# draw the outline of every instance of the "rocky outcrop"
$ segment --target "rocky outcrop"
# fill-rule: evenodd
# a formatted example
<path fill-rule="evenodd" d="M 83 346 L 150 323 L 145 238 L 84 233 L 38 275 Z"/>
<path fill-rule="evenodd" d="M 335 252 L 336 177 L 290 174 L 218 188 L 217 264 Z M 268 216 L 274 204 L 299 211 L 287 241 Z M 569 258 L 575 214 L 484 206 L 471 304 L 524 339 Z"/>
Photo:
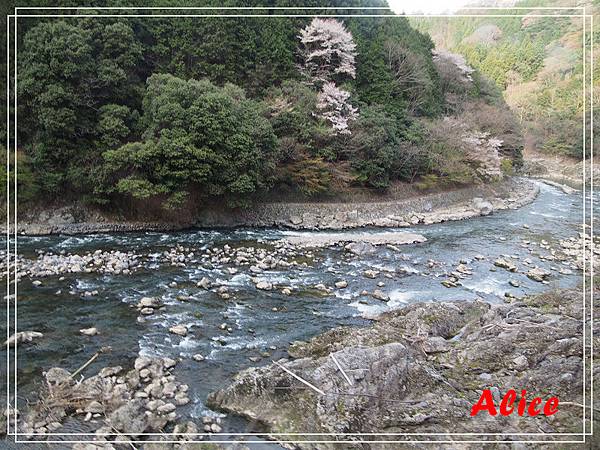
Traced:
<path fill-rule="evenodd" d="M 213 407 L 247 417 L 265 424 L 271 432 L 368 433 L 496 433 L 577 432 L 581 425 L 582 409 L 574 404 L 582 402 L 582 321 L 581 294 L 578 290 L 547 294 L 506 305 L 492 305 L 481 302 L 421 303 L 382 315 L 372 326 L 364 328 L 336 328 L 307 342 L 296 342 L 289 349 L 290 360 L 280 360 L 270 366 L 248 369 L 238 374 L 230 386 L 212 394 L 208 401 Z M 553 417 L 501 416 L 492 417 L 485 413 L 470 417 L 471 408 L 477 401 L 483 389 L 490 389 L 497 404 L 508 389 L 525 389 L 530 397 L 553 395 L 566 402 Z M 312 444 L 300 444 L 300 448 L 318 448 Z M 320 444 L 319 448 L 334 448 L 333 444 Z M 306 381 L 310 386 L 299 381 L 290 372 Z"/>

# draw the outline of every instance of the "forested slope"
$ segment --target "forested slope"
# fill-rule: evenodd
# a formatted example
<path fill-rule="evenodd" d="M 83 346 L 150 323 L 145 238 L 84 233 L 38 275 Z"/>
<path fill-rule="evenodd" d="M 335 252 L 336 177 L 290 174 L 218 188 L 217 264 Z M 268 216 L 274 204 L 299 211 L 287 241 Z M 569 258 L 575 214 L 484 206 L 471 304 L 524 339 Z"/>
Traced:
<path fill-rule="evenodd" d="M 36 203 L 59 197 L 64 201 L 83 201 L 114 209 L 137 207 L 167 209 L 196 207 L 206 201 L 222 200 L 225 206 L 245 206 L 268 193 L 290 192 L 306 198 L 357 187 L 383 192 L 394 182 L 413 182 L 425 188 L 476 183 L 499 178 L 518 162 L 522 145 L 517 124 L 495 88 L 476 72 L 466 69 L 450 55 L 432 55 L 433 44 L 429 36 L 414 29 L 406 17 L 349 17 L 334 19 L 306 17 L 150 17 L 84 17 L 95 12 L 79 10 L 80 18 L 19 18 L 18 147 L 20 201 Z M 334 1 L 339 6 L 383 6 L 385 1 Z M 172 6 L 171 2 L 145 1 L 144 6 Z M 313 1 L 302 6 L 333 6 L 330 2 Z M 19 6 L 47 5 L 51 2 L 19 2 Z M 290 6 L 288 1 L 274 1 L 271 6 Z M 94 2 L 94 6 L 114 5 L 114 2 Z M 206 13 L 227 14 L 221 10 L 210 10 Z M 71 5 L 67 0 L 50 5 Z M 202 7 L 211 2 L 191 2 Z"/>
<path fill-rule="evenodd" d="M 496 10 L 486 12 L 498 15 L 505 14 L 507 17 L 488 17 L 414 18 L 411 22 L 417 29 L 430 34 L 437 47 L 448 49 L 464 55 L 469 63 L 487 77 L 495 82 L 502 91 L 507 102 L 518 117 L 526 133 L 528 149 L 548 153 L 583 158 L 582 124 L 583 100 L 583 21 L 581 17 L 538 17 L 542 15 L 572 15 L 581 14 L 581 10 L 541 10 L 534 7 L 562 7 L 585 6 L 588 14 L 598 13 L 597 2 L 589 1 L 576 2 L 565 0 L 523 0 L 512 2 L 515 7 L 533 7 L 522 11 Z M 596 61 L 594 73 L 595 97 L 597 98 L 599 76 L 596 51 Z M 591 36 L 588 22 L 587 55 L 587 65 L 590 69 L 589 47 Z M 466 9 L 458 13 L 484 13 Z M 596 32 L 594 46 L 599 42 Z M 507 16 L 519 13 L 520 17 Z M 484 0 L 478 4 L 488 4 Z"/>

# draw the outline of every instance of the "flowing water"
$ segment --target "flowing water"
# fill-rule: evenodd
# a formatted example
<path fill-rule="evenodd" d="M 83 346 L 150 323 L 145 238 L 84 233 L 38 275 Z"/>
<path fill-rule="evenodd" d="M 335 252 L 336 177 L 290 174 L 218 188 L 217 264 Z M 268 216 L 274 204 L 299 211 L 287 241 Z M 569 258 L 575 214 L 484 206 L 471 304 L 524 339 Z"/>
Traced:
<path fill-rule="evenodd" d="M 532 204 L 517 210 L 497 212 L 491 216 L 407 229 L 424 235 L 429 240 L 422 244 L 402 246 L 399 251 L 380 246 L 375 255 L 351 258 L 340 248 L 316 250 L 317 260 L 305 267 L 266 271 L 260 276 L 276 284 L 295 287 L 293 295 L 287 296 L 276 290 L 268 292 L 256 290 L 246 266 L 233 276 L 219 266 L 210 267 L 194 264 L 179 267 L 157 263 L 155 256 L 179 244 L 201 253 L 203 249 L 222 246 L 263 246 L 293 232 L 268 229 L 196 230 L 168 233 L 145 233 L 34 237 L 19 237 L 18 252 L 25 257 L 36 258 L 36 249 L 55 252 L 82 253 L 99 249 L 133 251 L 145 256 L 146 267 L 129 275 L 69 274 L 61 282 L 58 276 L 44 278 L 42 286 L 36 287 L 25 277 L 18 285 L 18 329 L 41 331 L 45 336 L 32 345 L 18 347 L 18 388 L 20 410 L 26 400 L 34 398 L 44 370 L 57 366 L 75 370 L 103 346 L 111 346 L 111 352 L 103 355 L 86 371 L 91 374 L 108 365 L 130 366 L 137 355 L 166 356 L 181 360 L 174 373 L 181 382 L 189 384 L 190 404 L 177 410 L 180 415 L 195 417 L 216 413 L 207 409 L 204 402 L 208 393 L 225 386 L 236 372 L 286 356 L 286 348 L 292 340 L 303 340 L 340 325 L 366 326 L 369 322 L 363 316 L 414 302 L 483 299 L 490 302 L 502 302 L 506 292 L 521 296 L 554 287 L 575 286 L 581 279 L 581 271 L 562 275 L 555 270 L 561 263 L 538 260 L 522 242 L 538 243 L 544 240 L 557 249 L 559 240 L 577 235 L 582 229 L 582 195 L 567 195 L 555 188 L 540 183 L 541 193 Z M 522 273 L 511 273 L 502 269 L 491 271 L 493 260 L 502 255 L 517 256 L 516 265 L 529 256 L 536 265 L 552 271 L 551 284 L 547 285 L 530 280 Z M 141 319 L 134 306 L 142 296 L 160 297 L 167 306 L 154 315 Z M 466 260 L 473 273 L 456 288 L 446 288 L 440 283 L 461 261 Z M 214 292 L 196 287 L 196 282 L 204 276 L 228 286 L 233 298 L 225 301 Z M 310 288 L 321 282 L 329 287 L 343 278 L 349 286 L 324 297 Z M 256 428 L 240 419 L 229 419 L 223 423 L 226 432 L 243 432 Z M 386 285 L 380 288 L 390 295 L 387 303 L 359 294 L 364 290 L 372 292 L 382 280 Z M 389 272 L 393 278 L 368 279 L 362 275 L 366 268 Z M 169 333 L 167 328 L 176 324 L 186 324 L 191 332 L 184 338 Z M 81 336 L 79 329 L 95 326 L 101 333 L 94 337 Z M 0 355 L 0 377 L 6 385 L 6 357 Z M 7 335 L 5 310 L 0 318 L 0 334 Z M 84 297 L 83 292 L 98 289 L 98 296 Z M 199 363 L 190 358 L 200 353 L 207 358 Z M 230 332 L 220 329 L 223 322 L 232 328 Z M 374 229 L 364 232 L 377 233 L 390 230 Z M 520 287 L 510 286 L 509 280 L 517 281 Z M 189 296 L 186 302 L 176 298 L 182 295 Z M 433 268 L 428 265 L 429 259 L 437 261 Z M 532 247 L 542 254 L 548 253 L 539 247 Z M 483 255 L 485 260 L 476 260 L 475 255 Z M 168 287 L 174 280 L 178 287 Z"/>

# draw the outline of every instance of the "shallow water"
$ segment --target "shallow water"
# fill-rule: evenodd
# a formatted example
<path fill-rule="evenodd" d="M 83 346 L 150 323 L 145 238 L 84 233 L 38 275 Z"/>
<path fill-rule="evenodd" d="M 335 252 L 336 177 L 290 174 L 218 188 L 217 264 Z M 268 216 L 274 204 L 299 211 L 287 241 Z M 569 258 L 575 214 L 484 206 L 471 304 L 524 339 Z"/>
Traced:
<path fill-rule="evenodd" d="M 182 358 L 174 373 L 180 381 L 189 384 L 191 404 L 177 410 L 180 414 L 195 417 L 214 413 L 203 405 L 207 394 L 226 385 L 237 371 L 286 356 L 286 349 L 291 341 L 303 340 L 339 325 L 365 326 L 369 323 L 363 316 L 415 302 L 428 301 L 484 299 L 490 302 L 502 302 L 507 291 L 517 296 L 549 289 L 546 285 L 530 280 L 522 273 L 510 273 L 502 269 L 491 271 L 493 260 L 502 255 L 518 255 L 517 266 L 522 267 L 521 260 L 530 257 L 536 265 L 551 270 L 561 263 L 540 260 L 522 245 L 524 239 L 538 244 L 543 239 L 557 249 L 559 240 L 576 235 L 582 228 L 582 195 L 565 195 L 555 188 L 540 183 L 541 193 L 534 203 L 518 210 L 497 212 L 492 216 L 407 229 L 424 235 L 429 240 L 422 244 L 402 246 L 399 252 L 382 246 L 375 255 L 353 259 L 341 249 L 316 250 L 317 260 L 308 267 L 266 271 L 257 277 L 296 288 L 294 295 L 286 296 L 277 291 L 267 292 L 256 290 L 245 267 L 232 276 L 219 267 L 211 268 L 196 264 L 178 267 L 153 262 L 156 255 L 179 244 L 196 249 L 196 254 L 209 247 L 249 245 L 260 246 L 294 232 L 250 229 L 70 236 L 22 237 L 18 238 L 18 252 L 25 257 L 36 258 L 35 249 L 57 252 L 83 253 L 99 249 L 133 251 L 146 256 L 146 268 L 130 275 L 68 274 L 63 282 L 56 277 L 44 277 L 42 286 L 36 287 L 26 278 L 18 284 L 18 330 L 39 330 L 45 336 L 35 344 L 18 347 L 18 388 L 20 410 L 27 399 L 33 399 L 43 371 L 56 365 L 74 371 L 103 346 L 111 346 L 111 352 L 103 355 L 87 370 L 88 375 L 107 365 L 131 366 L 137 354 Z M 143 295 L 161 297 L 167 307 L 141 321 L 133 307 Z M 462 259 L 466 260 L 475 274 L 462 281 L 462 286 L 449 289 L 440 284 Z M 235 298 L 224 301 L 214 292 L 197 288 L 195 282 L 204 276 L 228 285 Z M 564 276 L 553 270 L 550 287 L 575 286 L 581 279 L 581 271 Z M 348 281 L 348 287 L 323 297 L 310 288 L 319 283 L 329 286 L 342 279 Z M 257 430 L 253 425 L 239 419 L 230 419 L 225 422 L 225 432 L 244 432 Z M 358 295 L 363 289 L 372 292 L 381 280 L 386 284 L 381 289 L 390 295 L 389 303 Z M 365 269 L 390 270 L 394 278 L 367 279 L 361 274 Z M 170 334 L 167 328 L 176 324 L 187 324 L 191 332 L 184 338 Z M 101 333 L 94 337 L 81 336 L 78 329 L 96 326 Z M 6 356 L 0 354 L 0 380 L 6 385 Z M 6 313 L 4 309 L 0 314 L 0 333 L 7 336 Z M 99 296 L 83 297 L 85 290 L 99 290 Z M 207 358 L 198 363 L 190 358 L 198 352 Z M 233 328 L 231 333 L 220 329 L 222 322 Z M 431 258 L 438 263 L 432 269 L 426 264 Z M 520 288 L 511 287 L 509 280 L 518 281 Z M 190 296 L 189 301 L 177 300 L 178 295 Z M 391 230 L 373 229 L 365 232 L 377 233 Z M 259 362 L 250 362 L 249 357 L 262 357 Z M 474 260 L 475 255 L 485 255 L 485 260 Z M 177 282 L 177 288 L 167 286 L 172 280 Z M 548 254 L 546 250 L 534 247 L 540 254 Z"/>

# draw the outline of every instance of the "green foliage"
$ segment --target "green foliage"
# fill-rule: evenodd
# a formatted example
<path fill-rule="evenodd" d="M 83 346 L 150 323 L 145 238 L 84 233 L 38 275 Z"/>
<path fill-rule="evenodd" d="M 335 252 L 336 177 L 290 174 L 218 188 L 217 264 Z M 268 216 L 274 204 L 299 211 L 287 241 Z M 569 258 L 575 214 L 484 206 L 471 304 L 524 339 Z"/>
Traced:
<path fill-rule="evenodd" d="M 271 185 L 276 156 L 275 136 L 269 123 L 263 116 L 263 110 L 259 103 L 246 99 L 242 90 L 230 85 L 220 88 L 205 80 L 183 80 L 170 75 L 154 75 L 149 78 L 147 91 L 144 101 L 144 116 L 142 120 L 146 128 L 143 134 L 144 142 L 129 143 L 118 149 L 105 152 L 104 157 L 108 170 L 116 176 L 115 190 L 122 194 L 129 194 L 136 198 L 165 197 L 164 207 L 180 207 L 192 190 L 205 197 L 212 196 L 223 196 L 231 206 L 244 205 L 250 195 Z"/>
<path fill-rule="evenodd" d="M 131 134 L 139 119 L 139 115 L 136 111 L 132 112 L 128 107 L 124 105 L 109 104 L 101 107 L 99 111 L 99 118 L 97 127 L 98 137 L 98 147 L 106 150 L 117 147 L 121 143 L 126 141 Z"/>
<path fill-rule="evenodd" d="M 16 157 L 17 181 L 17 187 L 18 203 L 22 205 L 34 200 L 38 192 L 39 187 L 31 168 L 30 162 L 25 154 L 18 152 Z M 7 183 L 10 183 L 11 198 L 15 191 L 14 181 L 15 171 L 15 161 L 14 152 L 10 150 L 8 173 L 7 172 L 7 166 L 6 162 L 7 156 L 6 147 L 0 146 L 1 159 L 0 170 L 0 199 L 5 203 L 7 200 Z"/>
<path fill-rule="evenodd" d="M 418 109 L 418 113 L 428 115 L 435 115 L 440 111 L 442 103 L 440 93 L 439 80 L 431 58 L 431 51 L 433 44 L 428 36 L 420 33 L 410 26 L 408 20 L 402 17 L 391 18 L 353 18 L 348 20 L 348 28 L 353 34 L 357 47 L 357 70 L 355 88 L 361 102 L 368 104 L 377 104 L 385 106 L 388 113 L 398 117 L 405 117 L 410 93 L 395 79 L 386 56 L 385 46 L 388 41 L 399 43 L 415 55 L 424 68 L 426 79 L 422 87 L 423 102 Z"/>
<path fill-rule="evenodd" d="M 424 144 L 428 150 L 426 155 L 427 159 L 427 166 L 420 181 L 421 187 L 428 189 L 435 186 L 460 185 L 472 184 L 478 180 L 476 169 L 470 161 L 466 153 L 462 130 L 453 124 L 443 120 L 437 120 L 427 123 L 428 133 Z"/>
<path fill-rule="evenodd" d="M 384 107 L 367 107 L 362 110 L 360 118 L 352 128 L 352 134 L 349 140 L 345 145 L 348 157 L 356 174 L 356 181 L 367 186 L 379 189 L 386 189 L 393 180 L 411 181 L 421 169 L 424 163 L 423 151 L 417 146 L 411 144 L 420 140 L 419 130 L 414 126 L 408 126 L 386 114 Z"/>
<path fill-rule="evenodd" d="M 174 210 L 208 198 L 221 199 L 232 206 L 247 205 L 254 195 L 268 192 L 275 183 L 312 197 L 351 183 L 382 190 L 397 180 L 410 182 L 431 172 L 442 180 L 462 178 L 457 167 L 443 171 L 437 154 L 426 146 L 428 131 L 420 125 L 423 118 L 436 118 L 442 113 L 460 114 L 464 99 L 481 98 L 488 104 L 496 103 L 499 95 L 481 78 L 475 75 L 475 82 L 465 90 L 452 76 L 439 73 L 431 58 L 432 40 L 411 26 L 405 17 L 388 18 L 355 17 L 342 19 L 357 45 L 357 78 L 339 86 L 352 94 L 352 105 L 359 108 L 359 119 L 352 123 L 352 135 L 335 135 L 316 110 L 317 94 L 314 87 L 303 84 L 298 70 L 298 34 L 311 18 L 262 17 L 100 18 L 26 18 L 19 22 L 19 143 L 23 174 L 22 195 L 48 198 L 76 196 L 103 205 L 128 204 L 120 201 L 133 198 Z M 526 79 L 539 63 L 537 42 L 547 38 L 540 29 L 525 60 L 513 61 L 510 69 Z M 384 0 L 339 0 L 334 7 L 386 6 Z M 204 2 L 193 1 L 186 6 L 239 6 L 239 2 L 208 0 Z M 72 2 L 43 0 L 35 5 L 72 6 Z M 173 6 L 167 0 L 152 0 L 143 6 Z M 473 57 L 485 62 L 485 50 L 473 47 Z M 275 0 L 271 6 L 296 6 L 295 1 Z M 331 2 L 311 0 L 305 6 L 331 6 Z M 454 105 L 447 101 L 450 93 L 460 98 Z M 405 62 L 410 69 L 407 75 L 398 68 Z M 547 108 L 540 96 L 540 110 Z M 510 30 L 510 18 L 502 30 Z M 369 14 L 354 9 L 353 14 Z"/>
<path fill-rule="evenodd" d="M 503 89 L 516 77 L 523 81 L 531 81 L 543 66 L 544 54 L 543 42 L 539 40 L 534 42 L 529 38 L 525 38 L 519 43 L 507 42 L 493 46 L 461 43 L 454 50 L 464 55 L 469 63 L 487 77 L 492 80 Z"/>
<path fill-rule="evenodd" d="M 496 11 L 499 16 L 506 13 L 507 17 L 456 18 L 446 19 L 440 18 L 414 19 L 412 23 L 420 30 L 431 33 L 438 46 L 465 55 L 468 62 L 482 74 L 497 84 L 519 121 L 530 147 L 544 152 L 574 156 L 579 158 L 583 157 L 582 134 L 582 78 L 581 21 L 574 21 L 567 17 L 508 17 L 513 13 Z M 558 6 L 556 0 L 519 0 L 515 6 L 523 7 Z M 498 32 L 494 40 L 483 39 L 476 32 L 484 27 L 494 27 Z M 598 2 L 588 3 L 588 10 L 595 10 Z M 519 154 L 514 154 L 518 165 Z"/>
<path fill-rule="evenodd" d="M 503 174 L 507 176 L 511 176 L 514 175 L 514 169 L 512 161 L 509 159 L 502 159 L 501 164 L 501 169 Z"/>
<path fill-rule="evenodd" d="M 254 95 L 263 93 L 270 86 L 298 76 L 295 66 L 296 36 L 299 28 L 297 19 L 289 18 L 168 18 L 138 21 L 145 37 L 147 58 L 151 62 L 150 73 L 171 73 L 182 78 L 208 79 L 214 83 L 221 85 L 228 82 L 244 86 L 248 92 Z M 221 1 L 215 6 L 223 6 Z"/>
<path fill-rule="evenodd" d="M 316 111 L 317 95 L 315 91 L 304 84 L 297 81 L 287 80 L 281 86 L 270 89 L 265 100 L 270 110 L 270 121 L 274 131 L 278 137 L 292 137 L 307 146 L 312 147 L 317 132 L 318 122 L 315 118 Z"/>
<path fill-rule="evenodd" d="M 306 158 L 287 165 L 285 169 L 290 182 L 302 193 L 308 196 L 314 196 L 325 193 L 330 190 L 332 176 L 325 162 L 320 158 Z"/>
<path fill-rule="evenodd" d="M 435 174 L 426 174 L 428 175 L 423 175 L 415 185 L 418 189 L 423 190 L 430 190 L 434 189 L 438 187 L 440 183 L 440 177 Z"/>
<path fill-rule="evenodd" d="M 138 80 L 135 69 L 142 56 L 140 46 L 130 25 L 125 22 L 90 19 L 79 19 L 75 21 L 57 20 L 40 23 L 29 30 L 25 36 L 19 59 L 19 100 L 22 111 L 20 115 L 20 142 L 28 149 L 34 170 L 45 175 L 40 179 L 42 190 L 53 194 L 68 189 L 85 190 L 90 183 L 88 166 L 98 163 L 101 152 L 106 146 L 117 146 L 127 137 L 134 118 L 128 105 L 136 106 Z"/>

